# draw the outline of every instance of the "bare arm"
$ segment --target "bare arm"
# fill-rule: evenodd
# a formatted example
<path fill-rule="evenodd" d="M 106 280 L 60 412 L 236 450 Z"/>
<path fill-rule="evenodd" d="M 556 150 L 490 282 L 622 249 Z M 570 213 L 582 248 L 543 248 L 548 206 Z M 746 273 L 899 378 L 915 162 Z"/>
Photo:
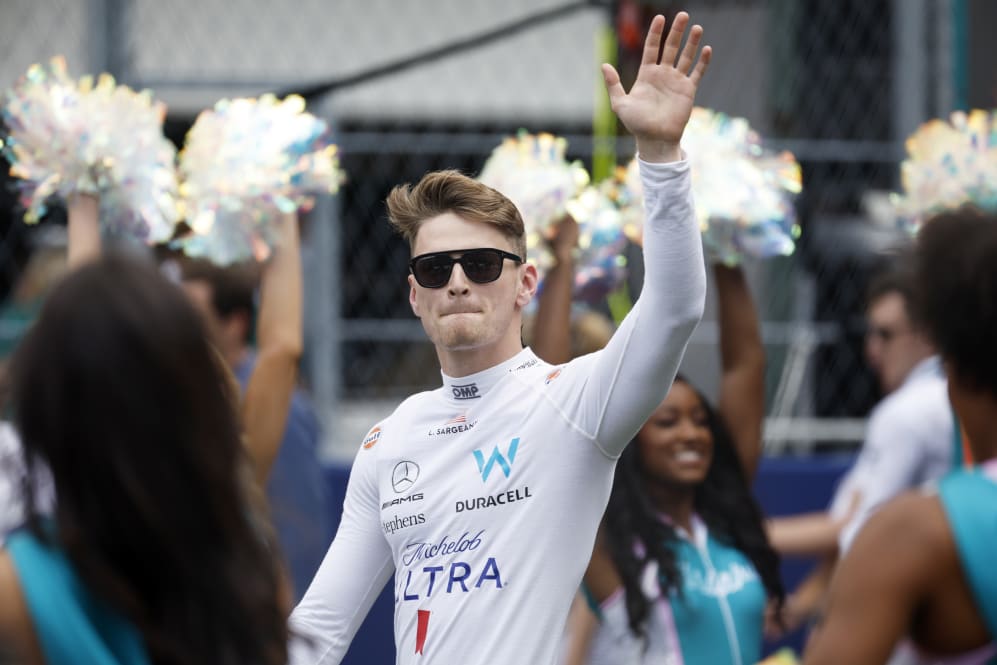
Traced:
<path fill-rule="evenodd" d="M 795 630 L 818 615 L 826 596 L 837 560 L 837 556 L 827 556 L 819 562 L 808 575 L 786 599 L 782 612 L 782 626 L 777 626 L 774 621 L 767 621 L 766 633 L 769 638 L 778 638 L 781 634 Z"/>
<path fill-rule="evenodd" d="M 0 661 L 5 662 L 20 663 L 24 665 L 41 665 L 45 663 L 11 557 L 8 553 L 0 548 Z"/>
<path fill-rule="evenodd" d="M 815 512 L 806 514 L 772 518 L 767 522 L 767 529 L 770 542 L 777 551 L 785 555 L 808 556 L 823 556 L 833 554 L 838 550 L 838 538 L 845 520 L 836 519 L 826 512 Z"/>
<path fill-rule="evenodd" d="M 604 530 L 600 527 L 596 540 L 591 558 L 583 577 L 584 585 L 597 603 L 602 603 L 623 586 L 623 581 L 613 562 L 606 544 Z"/>
<path fill-rule="evenodd" d="M 722 373 L 719 395 L 719 411 L 731 435 L 742 464 L 749 480 L 754 478 L 762 450 L 762 426 L 765 413 L 764 382 L 765 358 L 757 312 L 743 273 L 742 269 L 716 265 L 714 271 L 718 295 Z"/>
<path fill-rule="evenodd" d="M 578 224 L 568 215 L 558 223 L 551 246 L 555 259 L 555 264 L 548 271 L 544 279 L 534 323 L 532 347 L 537 356 L 550 364 L 559 365 L 571 361 L 571 309 L 573 292 L 575 264 L 573 254 L 578 238 Z"/>
<path fill-rule="evenodd" d="M 243 416 L 247 442 L 257 481 L 264 487 L 283 437 L 292 395 L 297 381 L 298 365 L 303 346 L 302 277 L 297 216 L 292 214 L 283 216 L 280 221 L 279 246 L 263 274 L 261 288 L 261 305 L 257 328 L 258 348 L 257 362 L 249 379 L 243 404 Z"/>
<path fill-rule="evenodd" d="M 82 194 L 75 194 L 69 198 L 67 205 L 68 219 L 67 265 L 69 269 L 74 269 L 87 262 L 100 256 L 101 250 L 101 242 L 99 224 L 99 199 L 94 196 Z"/>
<path fill-rule="evenodd" d="M 937 497 L 908 495 L 873 517 L 858 537 L 848 555 L 841 561 L 832 581 L 824 618 L 813 632 L 804 657 L 804 665 L 816 665 L 848 663 L 852 665 L 879 665 L 887 661 L 896 644 L 908 631 L 915 615 L 935 582 L 940 560 L 944 558 L 941 536 L 948 529 Z"/>
<path fill-rule="evenodd" d="M 592 638 L 598 627 L 598 619 L 588 606 L 584 598 L 578 594 L 572 604 L 567 623 L 568 643 L 563 665 L 586 665 L 588 661 L 588 654 Z"/>

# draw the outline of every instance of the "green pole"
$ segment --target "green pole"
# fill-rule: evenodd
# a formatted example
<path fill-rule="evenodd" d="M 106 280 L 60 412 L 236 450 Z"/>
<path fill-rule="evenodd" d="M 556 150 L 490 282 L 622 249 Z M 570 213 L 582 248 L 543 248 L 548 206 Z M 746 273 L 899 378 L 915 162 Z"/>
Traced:
<path fill-rule="evenodd" d="M 592 180 L 598 182 L 612 175 L 616 165 L 616 118 L 611 108 L 601 72 L 597 77 L 593 110 L 593 135 Z M 615 32 L 611 21 L 597 33 L 596 54 L 600 64 L 604 62 L 616 65 L 617 59 L 617 46 Z"/>

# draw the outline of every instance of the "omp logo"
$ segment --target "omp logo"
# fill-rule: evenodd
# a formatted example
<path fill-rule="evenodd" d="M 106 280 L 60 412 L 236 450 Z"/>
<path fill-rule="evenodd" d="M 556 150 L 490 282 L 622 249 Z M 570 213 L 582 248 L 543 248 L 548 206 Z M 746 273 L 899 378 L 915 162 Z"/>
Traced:
<path fill-rule="evenodd" d="M 470 384 L 460 385 L 454 385 L 452 388 L 452 392 L 455 399 L 462 400 L 473 399 L 480 398 L 479 389 L 474 382 Z"/>
<path fill-rule="evenodd" d="M 495 465 L 499 466 L 507 479 L 510 475 L 511 471 L 511 467 L 515 459 L 520 439 L 517 437 L 512 439 L 505 455 L 503 455 L 498 446 L 495 446 L 488 460 L 486 461 L 483 453 L 479 450 L 474 450 L 473 454 L 477 464 L 478 470 L 482 477 L 482 482 L 486 481 Z"/>
<path fill-rule="evenodd" d="M 367 435 L 364 439 L 362 445 L 363 449 L 369 449 L 375 445 L 379 439 L 381 435 L 381 430 L 379 426 L 372 429 Z"/>
<path fill-rule="evenodd" d="M 415 483 L 419 476 L 420 470 L 418 464 L 408 460 L 397 463 L 393 470 L 391 481 L 393 489 L 397 493 L 403 493 L 412 487 Z"/>

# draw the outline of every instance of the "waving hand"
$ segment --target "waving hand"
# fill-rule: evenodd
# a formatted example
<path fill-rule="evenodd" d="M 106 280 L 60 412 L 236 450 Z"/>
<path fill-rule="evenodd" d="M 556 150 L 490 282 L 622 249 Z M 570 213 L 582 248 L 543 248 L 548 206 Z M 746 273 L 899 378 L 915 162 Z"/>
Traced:
<path fill-rule="evenodd" d="M 618 73 L 610 64 L 603 64 L 602 69 L 613 110 L 637 141 L 638 152 L 643 160 L 650 162 L 666 162 L 680 159 L 679 143 L 690 116 L 699 83 L 709 64 L 712 53 L 711 47 L 704 45 L 697 62 L 696 58 L 703 32 L 702 26 L 694 25 L 689 29 L 689 15 L 681 11 L 676 17 L 662 44 L 665 24 L 664 16 L 658 15 L 653 19 L 645 44 L 641 63 L 636 80 L 629 93 L 624 90 Z M 688 42 L 682 48 L 682 39 L 688 28 Z"/>

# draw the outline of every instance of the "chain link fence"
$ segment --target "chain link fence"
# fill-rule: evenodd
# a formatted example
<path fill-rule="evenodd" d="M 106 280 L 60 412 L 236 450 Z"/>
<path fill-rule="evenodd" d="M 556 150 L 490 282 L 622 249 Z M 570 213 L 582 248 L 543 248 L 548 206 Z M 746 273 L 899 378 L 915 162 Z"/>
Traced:
<path fill-rule="evenodd" d="M 425 0 L 416 4 L 382 0 L 272 2 L 205 0 L 4 0 L 0 5 L 0 84 L 6 87 L 32 63 L 63 52 L 75 74 L 106 69 L 131 86 L 152 88 L 171 108 L 166 132 L 179 142 L 198 111 L 224 96 L 302 91 L 312 111 L 331 120 L 349 181 L 336 198 L 321 201 L 306 225 L 307 351 L 305 374 L 328 424 L 330 457 L 348 457 L 367 428 L 410 392 L 439 385 L 436 356 L 408 306 L 405 278 L 408 247 L 388 229 L 383 201 L 390 188 L 435 169 L 456 168 L 473 175 L 502 137 L 520 129 L 566 135 L 570 156 L 591 165 L 595 151 L 611 148 L 623 164 L 632 157 L 634 144 L 625 136 L 599 143 L 592 134 L 601 86 L 597 62 L 613 58 L 627 83 L 635 74 L 643 32 L 652 14 L 687 10 L 703 26 L 716 54 L 697 103 L 748 119 L 776 148 L 790 149 L 803 165 L 804 191 L 797 203 L 804 235 L 794 256 L 746 266 L 762 318 L 768 354 L 769 444 L 773 450 L 858 443 L 864 417 L 878 398 L 875 383 L 862 358 L 864 290 L 879 256 L 904 240 L 880 211 L 881 193 L 896 188 L 903 138 L 922 121 L 964 104 L 959 35 L 966 29 L 969 9 L 963 0 L 723 0 L 580 2 L 561 0 Z M 29 253 L 27 234 L 3 191 L 0 287 L 8 297 Z M 684 370 L 710 395 L 718 380 L 717 332 L 712 304 L 690 347 Z"/>

